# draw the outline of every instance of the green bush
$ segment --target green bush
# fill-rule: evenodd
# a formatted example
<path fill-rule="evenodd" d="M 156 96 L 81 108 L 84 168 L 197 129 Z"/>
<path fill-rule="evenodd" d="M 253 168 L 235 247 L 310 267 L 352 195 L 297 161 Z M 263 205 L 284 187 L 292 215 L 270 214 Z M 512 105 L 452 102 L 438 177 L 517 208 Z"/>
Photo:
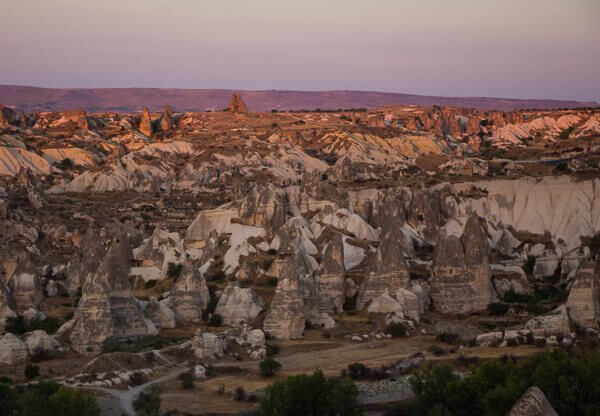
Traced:
<path fill-rule="evenodd" d="M 18 415 L 19 406 L 18 405 L 18 396 L 16 392 L 13 387 L 6 383 L 0 383 L 0 404 L 1 414 L 9 416 Z"/>
<path fill-rule="evenodd" d="M 267 358 L 260 362 L 259 365 L 261 376 L 265 378 L 274 376 L 278 372 L 279 372 L 282 367 L 280 363 L 272 358 Z"/>
<path fill-rule="evenodd" d="M 450 366 L 444 365 L 418 371 L 409 380 L 415 394 L 415 399 L 400 407 L 394 414 L 411 415 L 438 415 L 475 416 L 479 415 L 504 416 L 520 396 L 532 386 L 538 386 L 544 393 L 557 412 L 562 415 L 597 415 L 600 408 L 600 353 L 592 351 L 570 353 L 564 350 L 558 350 L 541 352 L 519 363 L 509 359 L 500 359 L 487 361 L 472 367 L 470 372 L 462 378 L 455 374 Z"/>
<path fill-rule="evenodd" d="M 348 365 L 347 370 L 347 374 L 351 379 L 355 380 L 368 378 L 370 375 L 370 369 L 362 363 L 353 363 Z"/>
<path fill-rule="evenodd" d="M 39 367 L 35 365 L 29 364 L 25 367 L 24 371 L 24 375 L 28 380 L 36 378 L 40 375 Z"/>
<path fill-rule="evenodd" d="M 222 325 L 223 323 L 223 317 L 219 314 L 213 314 L 209 320 L 208 323 L 209 326 L 215 326 L 217 327 Z"/>
<path fill-rule="evenodd" d="M 492 303 L 488 305 L 488 310 L 491 315 L 498 316 L 503 316 L 507 314 L 509 307 L 510 306 L 504 303 Z"/>
<path fill-rule="evenodd" d="M 240 386 L 239 386 L 234 390 L 233 395 L 234 400 L 238 401 L 242 401 L 245 400 L 246 396 L 246 393 L 244 388 Z"/>
<path fill-rule="evenodd" d="M 26 331 L 26 327 L 25 322 L 23 316 L 19 316 L 15 317 L 8 317 L 6 320 L 5 331 L 15 334 L 24 334 Z"/>
<path fill-rule="evenodd" d="M 304 374 L 289 377 L 285 380 L 276 382 L 267 387 L 264 394 L 259 401 L 263 416 L 319 416 L 323 415 L 350 416 L 363 415 L 357 399 L 358 391 L 354 383 L 349 378 L 335 379 L 326 379 L 321 371 L 317 370 L 311 375 Z"/>
<path fill-rule="evenodd" d="M 149 393 L 145 392 L 141 392 L 138 397 L 134 402 L 133 405 L 137 415 L 140 416 L 159 416 L 160 412 L 160 405 L 161 401 L 160 396 L 160 390 L 158 387 L 154 386 Z"/>
<path fill-rule="evenodd" d="M 442 342 L 453 345 L 455 344 L 459 344 L 461 340 L 459 335 L 455 333 L 446 332 L 442 332 L 437 335 L 436 338 L 437 341 Z"/>
<path fill-rule="evenodd" d="M 182 373 L 179 377 L 182 383 L 182 387 L 185 389 L 192 389 L 194 386 L 194 377 L 191 371 L 187 371 L 189 372 Z"/>
<path fill-rule="evenodd" d="M 71 389 L 54 382 L 43 381 L 35 385 L 30 385 L 20 396 L 18 400 L 18 409 L 11 414 L 17 416 L 100 416 L 100 408 L 94 396 L 88 393 Z"/>
<path fill-rule="evenodd" d="M 393 338 L 397 338 L 402 337 L 408 335 L 408 329 L 403 323 L 397 322 L 392 322 L 386 326 L 385 332 L 391 334 Z"/>

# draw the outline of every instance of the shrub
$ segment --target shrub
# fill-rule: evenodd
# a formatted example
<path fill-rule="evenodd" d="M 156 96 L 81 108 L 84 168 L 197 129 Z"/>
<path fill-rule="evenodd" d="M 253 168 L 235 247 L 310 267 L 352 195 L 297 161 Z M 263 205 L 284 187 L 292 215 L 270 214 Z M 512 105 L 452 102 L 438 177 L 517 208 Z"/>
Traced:
<path fill-rule="evenodd" d="M 144 377 L 144 376 L 141 372 L 137 371 L 135 372 L 133 372 L 130 376 L 130 380 L 131 384 L 135 386 L 143 384 L 145 380 Z"/>
<path fill-rule="evenodd" d="M 442 342 L 453 345 L 456 344 L 460 343 L 460 337 L 458 334 L 454 333 L 446 332 L 442 332 L 437 335 L 436 338 L 437 341 Z"/>
<path fill-rule="evenodd" d="M 282 367 L 280 363 L 272 358 L 267 358 L 259 363 L 259 367 L 261 376 L 265 378 L 271 377 L 275 375 L 276 373 L 280 371 L 281 367 Z"/>
<path fill-rule="evenodd" d="M 17 394 L 13 388 L 9 384 L 5 383 L 0 383 L 0 409 L 2 409 L 2 414 L 7 415 L 16 415 L 18 410 L 18 398 Z"/>
<path fill-rule="evenodd" d="M 179 378 L 180 378 L 182 385 L 183 389 L 192 389 L 194 386 L 194 377 L 191 371 L 187 371 L 189 372 L 182 373 Z"/>
<path fill-rule="evenodd" d="M 24 371 L 24 375 L 28 380 L 36 378 L 40 375 L 39 367 L 36 365 L 29 364 L 25 367 Z"/>
<path fill-rule="evenodd" d="M 264 394 L 259 401 L 263 416 L 285 415 L 290 416 L 303 416 L 332 415 L 355 416 L 362 415 L 362 411 L 357 399 L 358 391 L 353 382 L 348 378 L 336 379 L 326 379 L 321 371 L 316 370 L 312 375 L 303 374 L 289 377 L 285 380 L 276 382 L 267 387 Z"/>
<path fill-rule="evenodd" d="M 158 387 L 154 386 L 149 393 L 145 392 L 141 392 L 138 397 L 134 402 L 133 405 L 137 415 L 140 416 L 158 416 L 160 411 L 160 405 L 161 401 L 160 396 L 160 390 Z"/>
<path fill-rule="evenodd" d="M 355 380 L 367 378 L 370 376 L 370 369 L 362 363 L 353 363 L 348 365 L 346 374 L 352 379 Z"/>
<path fill-rule="evenodd" d="M 523 267 L 524 272 L 529 276 L 531 276 L 533 272 L 536 261 L 536 257 L 532 256 L 528 256 L 528 257 Z"/>
<path fill-rule="evenodd" d="M 208 322 L 208 325 L 211 326 L 215 326 L 217 327 L 222 325 L 223 323 L 223 317 L 219 314 L 213 314 L 210 318 Z"/>
<path fill-rule="evenodd" d="M 393 338 L 397 338 L 406 336 L 408 334 L 408 330 L 406 326 L 402 323 L 398 322 L 393 322 L 389 324 L 386 327 L 385 331 L 390 334 L 391 334 Z"/>
<path fill-rule="evenodd" d="M 19 399 L 19 408 L 13 415 L 42 416 L 100 416 L 100 408 L 94 396 L 88 393 L 71 389 L 54 382 L 43 381 L 37 384 L 28 386 Z"/>
<path fill-rule="evenodd" d="M 280 348 L 278 345 L 266 344 L 266 351 L 267 357 L 271 357 L 275 356 L 280 352 Z"/>
<path fill-rule="evenodd" d="M 488 305 L 488 310 L 491 315 L 498 316 L 502 316 L 507 314 L 509 307 L 509 305 L 502 303 L 492 303 Z"/>
<path fill-rule="evenodd" d="M 26 332 L 26 328 L 25 323 L 23 316 L 19 316 L 15 317 L 9 317 L 6 319 L 5 330 L 6 332 L 10 332 L 14 334 L 22 334 Z"/>
<path fill-rule="evenodd" d="M 502 416 L 508 412 L 516 400 L 531 386 L 539 386 L 559 415 L 596 415 L 600 396 L 600 353 L 591 351 L 571 353 L 558 349 L 553 351 L 541 352 L 518 363 L 508 357 L 484 362 L 472 367 L 470 372 L 463 377 L 456 376 L 451 367 L 446 365 L 420 370 L 408 379 L 417 397 L 397 410 L 396 414 L 425 415 L 441 414 L 450 415 L 479 415 Z"/>
<path fill-rule="evenodd" d="M 170 262 L 168 263 L 167 276 L 167 277 L 172 278 L 177 278 L 180 276 L 183 269 L 183 265 L 181 264 L 177 264 Z"/>
<path fill-rule="evenodd" d="M 238 401 L 242 401 L 245 400 L 246 396 L 246 393 L 244 388 L 240 386 L 239 386 L 234 390 L 233 395 L 234 400 Z"/>

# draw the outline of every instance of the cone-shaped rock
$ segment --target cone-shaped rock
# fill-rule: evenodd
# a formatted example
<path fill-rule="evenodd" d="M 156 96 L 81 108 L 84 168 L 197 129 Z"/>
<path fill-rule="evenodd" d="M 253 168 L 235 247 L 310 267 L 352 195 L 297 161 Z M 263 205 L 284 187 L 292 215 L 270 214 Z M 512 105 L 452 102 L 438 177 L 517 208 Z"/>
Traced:
<path fill-rule="evenodd" d="M 245 113 L 248 111 L 246 105 L 242 99 L 240 94 L 235 92 L 232 96 L 229 106 L 229 111 L 233 113 Z"/>
<path fill-rule="evenodd" d="M 147 136 L 151 136 L 153 132 L 153 129 L 151 116 L 149 111 L 148 108 L 144 108 L 143 110 L 139 128 L 140 132 L 146 135 Z"/>

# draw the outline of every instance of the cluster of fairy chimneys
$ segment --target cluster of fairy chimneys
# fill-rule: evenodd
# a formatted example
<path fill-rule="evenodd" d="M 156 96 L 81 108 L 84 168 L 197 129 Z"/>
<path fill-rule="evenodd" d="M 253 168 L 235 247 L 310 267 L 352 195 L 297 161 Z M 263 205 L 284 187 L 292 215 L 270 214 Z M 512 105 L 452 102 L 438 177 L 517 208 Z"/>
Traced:
<path fill-rule="evenodd" d="M 142 112 L 139 129 L 145 135 L 149 136 L 158 131 L 167 131 L 173 128 L 174 124 L 172 111 L 169 105 L 165 105 L 159 119 L 153 122 L 149 109 L 145 107 Z M 246 105 L 239 93 L 233 93 L 230 103 L 226 111 L 238 114 L 241 113 L 246 113 L 248 110 Z"/>

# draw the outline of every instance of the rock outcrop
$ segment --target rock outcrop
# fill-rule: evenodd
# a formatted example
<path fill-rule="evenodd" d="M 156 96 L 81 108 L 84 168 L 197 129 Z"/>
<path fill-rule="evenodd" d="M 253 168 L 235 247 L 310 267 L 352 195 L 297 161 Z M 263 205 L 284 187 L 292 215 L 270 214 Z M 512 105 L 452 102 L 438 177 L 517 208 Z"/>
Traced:
<path fill-rule="evenodd" d="M 77 293 L 78 288 L 82 287 L 86 279 L 89 274 L 95 272 L 98 268 L 106 252 L 106 248 L 102 243 L 102 239 L 100 235 L 100 231 L 91 225 L 88 228 L 81 241 L 75 255 L 69 263 L 67 267 L 66 276 L 67 276 L 66 283 L 68 291 L 73 294 Z"/>
<path fill-rule="evenodd" d="M 595 265 L 591 262 L 585 262 L 580 265 L 566 303 L 566 307 L 569 315 L 576 323 L 583 327 L 597 329 L 599 325 L 600 315 L 600 261 Z"/>
<path fill-rule="evenodd" d="M 265 318 L 263 329 L 265 333 L 277 339 L 293 339 L 301 337 L 304 331 L 305 325 L 305 313 L 303 297 L 297 276 L 289 276 L 279 280 L 274 296 Z"/>
<path fill-rule="evenodd" d="M 148 108 L 144 108 L 142 114 L 140 122 L 139 131 L 147 136 L 151 136 L 152 135 L 154 131 L 150 112 Z"/>
<path fill-rule="evenodd" d="M 0 364 L 8 365 L 12 365 L 20 363 L 28 359 L 28 352 L 26 344 L 17 337 L 11 333 L 6 333 L 0 340 Z"/>
<path fill-rule="evenodd" d="M 384 234 L 375 255 L 371 260 L 367 276 L 360 288 L 356 304 L 356 309 L 361 310 L 367 306 L 369 302 L 385 293 L 389 295 L 394 296 L 400 288 L 409 289 L 409 275 L 408 268 L 405 256 L 410 244 L 401 228 L 401 224 L 398 218 L 391 218 L 386 224 L 384 228 Z"/>
<path fill-rule="evenodd" d="M 200 322 L 202 319 L 202 311 L 206 309 L 207 305 L 210 300 L 210 296 L 205 278 L 201 275 L 197 269 L 190 264 L 184 264 L 180 277 L 176 279 L 171 291 L 170 302 L 171 308 L 174 312 L 176 322 Z"/>
<path fill-rule="evenodd" d="M 228 108 L 230 112 L 235 113 L 244 113 L 248 112 L 247 106 L 246 105 L 242 99 L 240 94 L 238 93 L 234 93 L 231 98 L 231 100 Z"/>
<path fill-rule="evenodd" d="M 192 339 L 192 350 L 194 354 L 199 360 L 208 361 L 212 361 L 223 357 L 226 346 L 223 340 L 217 335 L 206 332 L 202 332 L 199 328 Z"/>
<path fill-rule="evenodd" d="M 488 305 L 492 301 L 493 291 L 491 284 L 488 258 L 489 248 L 486 235 L 478 217 L 474 215 L 467 221 L 461 240 L 452 235 L 442 235 L 435 249 L 434 256 L 431 296 L 434 308 L 445 314 L 465 314 L 486 309 Z"/>
<path fill-rule="evenodd" d="M 156 297 L 152 297 L 148 303 L 144 312 L 145 316 L 152 321 L 157 328 L 175 328 L 176 324 L 175 317 L 175 313 L 170 309 L 169 304 L 169 299 L 164 299 L 159 302 Z"/>
<path fill-rule="evenodd" d="M 340 234 L 331 230 L 327 232 L 327 237 L 320 266 L 319 271 L 316 277 L 318 300 L 318 312 L 329 314 L 342 312 L 345 299 L 345 280 L 343 240 Z"/>
<path fill-rule="evenodd" d="M 25 342 L 29 355 L 33 359 L 41 359 L 43 358 L 48 359 L 55 355 L 60 347 L 60 344 L 51 336 L 42 330 L 36 330 L 27 334 L 25 338 Z"/>
<path fill-rule="evenodd" d="M 15 114 L 14 110 L 10 108 L 3 105 L 0 105 L 0 125 L 5 124 L 14 124 Z"/>
<path fill-rule="evenodd" d="M 525 326 L 528 330 L 529 328 L 533 334 L 537 336 L 570 336 L 571 328 L 571 322 L 565 305 L 561 305 L 552 311 L 544 315 L 535 317 L 528 321 Z"/>
<path fill-rule="evenodd" d="M 165 105 L 163 109 L 159 123 L 160 129 L 162 131 L 167 131 L 172 129 L 174 124 L 173 119 L 173 117 L 171 109 L 169 105 Z"/>
<path fill-rule="evenodd" d="M 507 416 L 558 416 L 558 414 L 552 406 L 542 391 L 536 386 L 532 386 L 518 400 L 507 414 Z"/>
<path fill-rule="evenodd" d="M 229 285 L 224 290 L 216 306 L 215 313 L 221 315 L 223 319 L 223 323 L 227 325 L 234 326 L 238 325 L 243 322 L 249 322 L 258 316 L 259 313 L 263 311 L 264 307 L 262 302 L 256 293 L 252 289 L 238 287 L 240 286 Z"/>

